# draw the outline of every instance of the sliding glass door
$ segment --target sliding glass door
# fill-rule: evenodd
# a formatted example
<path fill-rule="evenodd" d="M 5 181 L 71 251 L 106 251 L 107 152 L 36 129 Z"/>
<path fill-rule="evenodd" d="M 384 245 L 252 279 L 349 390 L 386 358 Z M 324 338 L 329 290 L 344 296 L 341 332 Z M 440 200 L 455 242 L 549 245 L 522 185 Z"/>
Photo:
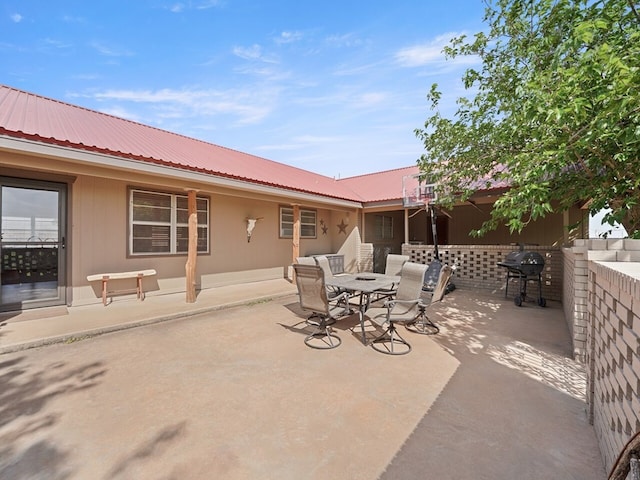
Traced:
<path fill-rule="evenodd" d="M 0 255 L 0 311 L 8 311 L 47 306 L 66 304 L 65 293 L 65 271 L 66 185 L 62 184 L 4 177 L 0 177 L 0 214 L 1 218 Z"/>

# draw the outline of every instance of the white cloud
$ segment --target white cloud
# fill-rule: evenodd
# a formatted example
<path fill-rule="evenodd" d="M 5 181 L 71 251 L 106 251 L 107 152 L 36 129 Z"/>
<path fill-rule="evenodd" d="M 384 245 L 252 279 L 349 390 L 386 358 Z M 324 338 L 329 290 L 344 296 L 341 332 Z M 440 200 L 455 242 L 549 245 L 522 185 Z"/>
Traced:
<path fill-rule="evenodd" d="M 82 74 L 75 74 L 70 77 L 76 79 L 81 80 L 96 80 L 101 78 L 102 76 L 101 74 L 93 73 L 86 73 Z"/>
<path fill-rule="evenodd" d="M 303 33 L 298 31 L 284 31 L 275 39 L 275 43 L 280 44 L 284 44 L 293 43 L 299 41 L 303 38 Z"/>
<path fill-rule="evenodd" d="M 249 60 L 253 60 L 260 59 L 262 52 L 262 46 L 255 44 L 249 47 L 240 47 L 238 46 L 233 48 L 233 54 L 241 58 Z"/>
<path fill-rule="evenodd" d="M 222 2 L 218 0 L 205 0 L 193 2 L 194 1 L 182 2 L 178 2 L 171 5 L 166 8 L 173 13 L 180 13 L 186 10 L 190 10 L 194 9 L 199 10 L 203 10 L 212 8 L 220 6 Z"/>
<path fill-rule="evenodd" d="M 45 45 L 49 47 L 55 47 L 53 48 L 63 49 L 68 48 L 72 46 L 72 44 L 49 38 L 46 38 L 44 41 Z"/>
<path fill-rule="evenodd" d="M 277 89 L 254 88 L 248 87 L 243 90 L 238 89 L 225 91 L 213 90 L 184 89 L 180 90 L 169 89 L 149 90 L 107 90 L 83 96 L 90 96 L 102 102 L 130 102 L 136 104 L 147 104 L 153 107 L 153 111 L 149 113 L 147 117 L 158 118 L 206 118 L 214 116 L 229 115 L 236 118 L 234 123 L 244 125 L 258 123 L 271 113 L 279 93 Z M 123 107 L 116 106 L 103 108 L 102 111 L 112 111 Z M 142 117 L 142 112 L 137 114 Z M 126 118 L 131 118 L 130 113 Z"/>
<path fill-rule="evenodd" d="M 340 65 L 337 70 L 332 73 L 337 76 L 343 76 L 362 75 L 374 69 L 379 68 L 382 62 L 376 62 L 374 63 L 358 65 Z"/>
<path fill-rule="evenodd" d="M 367 107 L 373 105 L 381 103 L 387 99 L 387 94 L 380 92 L 371 92 L 369 93 L 365 93 L 360 95 L 356 98 L 356 102 L 359 106 L 363 106 Z"/>
<path fill-rule="evenodd" d="M 140 122 L 138 115 L 126 109 L 119 106 L 114 106 L 112 107 L 105 108 L 98 110 L 103 113 L 121 118 L 127 119 L 133 121 Z"/>
<path fill-rule="evenodd" d="M 294 141 L 308 145 L 311 144 L 326 144 L 345 140 L 345 137 L 333 136 L 328 136 L 306 135 L 302 135 L 300 136 L 294 137 Z"/>
<path fill-rule="evenodd" d="M 278 60 L 272 56 L 268 56 L 264 54 L 261 46 L 257 44 L 253 44 L 252 46 L 248 47 L 244 47 L 238 46 L 234 47 L 232 51 L 234 55 L 245 60 L 256 61 L 260 61 L 266 63 L 278 63 Z"/>
<path fill-rule="evenodd" d="M 19 23 L 21 22 L 23 18 L 22 15 L 18 14 L 19 13 L 15 13 L 9 16 L 14 23 Z"/>
<path fill-rule="evenodd" d="M 461 34 L 457 33 L 449 33 L 441 35 L 426 43 L 404 48 L 398 51 L 395 55 L 396 60 L 401 66 L 412 67 L 424 66 L 436 63 L 440 63 L 445 61 L 445 56 L 443 52 L 444 47 L 448 45 L 451 39 Z"/>
<path fill-rule="evenodd" d="M 338 143 L 342 143 L 348 140 L 347 138 L 338 136 L 325 136 L 301 135 L 289 139 L 289 143 L 266 144 L 257 146 L 255 150 L 265 152 L 276 152 L 302 150 L 306 150 L 312 147 L 324 146 Z"/>
<path fill-rule="evenodd" d="M 132 56 L 134 54 L 130 51 L 122 48 L 122 50 L 108 46 L 96 41 L 90 43 L 90 46 L 96 50 L 101 54 L 105 56 L 114 57 Z"/>
<path fill-rule="evenodd" d="M 221 2 L 218 0 L 207 0 L 203 1 L 197 2 L 196 1 L 195 8 L 200 10 L 212 8 L 216 7 L 221 5 Z"/>
<path fill-rule="evenodd" d="M 401 65 L 411 67 L 418 66 L 422 66 L 430 63 L 442 61 L 444 57 L 441 46 L 424 45 L 416 46 L 403 49 L 396 54 L 396 58 Z"/>
<path fill-rule="evenodd" d="M 336 34 L 328 36 L 325 40 L 325 43 L 331 46 L 336 47 L 349 47 L 360 46 L 364 44 L 364 41 L 356 36 L 354 33 L 347 33 L 345 34 Z"/>
<path fill-rule="evenodd" d="M 64 15 L 62 18 L 63 21 L 69 23 L 84 23 L 87 21 L 82 17 L 76 17 L 68 15 Z"/>

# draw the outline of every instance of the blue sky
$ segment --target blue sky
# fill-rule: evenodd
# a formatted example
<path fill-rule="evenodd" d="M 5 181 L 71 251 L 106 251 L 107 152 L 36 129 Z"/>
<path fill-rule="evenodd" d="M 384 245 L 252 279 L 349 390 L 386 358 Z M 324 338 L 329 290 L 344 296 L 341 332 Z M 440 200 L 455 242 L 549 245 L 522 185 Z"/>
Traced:
<path fill-rule="evenodd" d="M 444 94 L 441 110 L 453 112 L 453 101 L 464 92 L 459 81 L 464 70 L 472 64 L 472 58 L 462 62 L 445 61 L 441 49 L 452 37 L 464 33 L 471 35 L 483 29 L 483 0 L 400 0 L 393 2 L 275 0 L 198 0 L 188 1 L 136 0 L 100 2 L 83 1 L 15 0 L 0 3 L 0 83 L 225 146 L 337 178 L 414 165 L 423 149 L 413 130 L 422 127 L 430 113 L 425 97 L 432 83 L 438 82 Z"/>

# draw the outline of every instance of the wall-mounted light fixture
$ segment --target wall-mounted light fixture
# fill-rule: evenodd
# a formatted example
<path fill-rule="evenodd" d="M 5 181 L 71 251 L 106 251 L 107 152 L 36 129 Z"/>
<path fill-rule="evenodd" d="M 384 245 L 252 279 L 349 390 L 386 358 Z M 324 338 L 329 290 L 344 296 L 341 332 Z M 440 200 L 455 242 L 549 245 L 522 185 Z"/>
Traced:
<path fill-rule="evenodd" d="M 252 235 L 252 233 L 256 225 L 257 221 L 262 219 L 265 217 L 260 217 L 254 218 L 248 217 L 246 218 L 247 226 L 247 242 L 249 243 L 251 239 Z"/>

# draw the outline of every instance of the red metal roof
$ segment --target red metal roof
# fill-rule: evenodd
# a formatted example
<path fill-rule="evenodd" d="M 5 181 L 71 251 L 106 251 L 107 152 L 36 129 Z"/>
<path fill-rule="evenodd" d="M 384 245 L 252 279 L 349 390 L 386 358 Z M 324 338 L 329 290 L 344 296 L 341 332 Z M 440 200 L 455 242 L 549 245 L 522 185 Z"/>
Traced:
<path fill-rule="evenodd" d="M 192 170 L 250 182 L 358 202 L 364 200 L 344 183 L 328 177 L 259 157 L 123 119 L 8 87 L 0 85 L 0 133 L 10 136 L 30 139 L 149 162 L 166 164 L 175 168 Z"/>
<path fill-rule="evenodd" d="M 408 176 L 413 176 L 421 173 L 417 164 L 414 166 L 401 168 L 364 175 L 345 178 L 340 180 L 360 195 L 365 203 L 376 202 L 403 201 L 403 179 Z M 471 186 L 484 194 L 509 187 L 509 183 L 504 180 L 493 180 L 489 174 L 484 179 L 473 182 Z M 417 180 L 413 179 L 406 182 L 407 189 L 414 189 L 418 184 Z"/>
<path fill-rule="evenodd" d="M 0 134 L 107 154 L 151 163 L 167 165 L 179 169 L 190 170 L 243 181 L 345 200 L 364 203 L 403 200 L 403 180 L 405 176 L 419 173 L 418 165 L 346 178 L 338 180 L 260 157 L 95 111 L 19 90 L 8 86 L 0 85 Z"/>
<path fill-rule="evenodd" d="M 413 175 L 420 173 L 417 165 L 415 166 L 396 169 L 364 175 L 345 178 L 339 181 L 357 192 L 365 202 L 377 202 L 403 199 L 403 193 L 402 189 L 404 176 Z"/>

